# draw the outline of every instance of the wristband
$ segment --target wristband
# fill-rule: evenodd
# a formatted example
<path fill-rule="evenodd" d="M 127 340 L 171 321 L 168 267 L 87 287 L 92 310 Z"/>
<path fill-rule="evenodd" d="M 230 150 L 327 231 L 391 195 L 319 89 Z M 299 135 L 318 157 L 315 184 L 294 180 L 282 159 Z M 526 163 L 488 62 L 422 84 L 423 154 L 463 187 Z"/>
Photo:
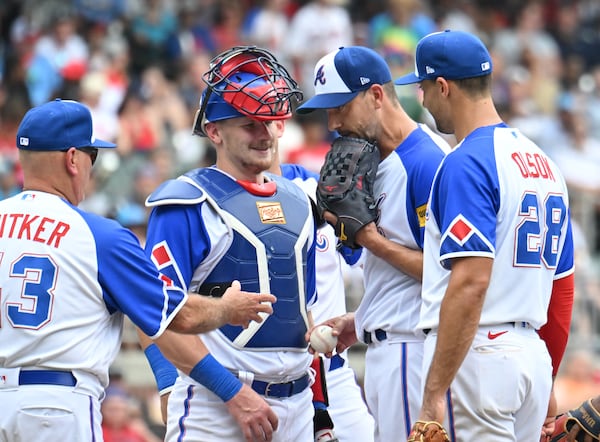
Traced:
<path fill-rule="evenodd" d="M 153 343 L 144 350 L 144 352 L 149 363 L 155 378 L 158 390 L 160 395 L 167 393 L 174 384 L 178 376 L 177 370 L 173 364 L 163 356 L 156 344 Z"/>
<path fill-rule="evenodd" d="M 189 376 L 210 390 L 225 402 L 229 401 L 234 396 L 239 392 L 242 387 L 242 382 L 220 364 L 211 354 L 208 354 L 196 364 L 189 374 Z"/>
<path fill-rule="evenodd" d="M 316 410 L 327 410 L 327 405 L 324 403 L 320 401 L 313 401 L 313 408 Z"/>

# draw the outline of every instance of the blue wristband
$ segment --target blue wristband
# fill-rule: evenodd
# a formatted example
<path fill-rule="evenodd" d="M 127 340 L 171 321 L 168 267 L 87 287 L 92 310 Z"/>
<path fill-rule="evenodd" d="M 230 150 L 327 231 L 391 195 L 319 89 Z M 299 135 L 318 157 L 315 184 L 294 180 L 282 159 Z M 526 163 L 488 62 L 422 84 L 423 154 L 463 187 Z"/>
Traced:
<path fill-rule="evenodd" d="M 324 403 L 320 401 L 313 401 L 313 408 L 316 410 L 320 409 L 323 410 L 327 410 L 327 405 Z"/>
<path fill-rule="evenodd" d="M 154 375 L 159 393 L 172 386 L 173 386 L 178 376 L 177 370 L 173 364 L 163 356 L 157 345 L 153 343 L 144 350 L 144 352 L 152 370 Z"/>
<path fill-rule="evenodd" d="M 189 374 L 189 376 L 210 390 L 225 402 L 227 402 L 237 394 L 242 387 L 241 381 L 225 368 L 210 354 L 208 354 L 196 364 Z"/>

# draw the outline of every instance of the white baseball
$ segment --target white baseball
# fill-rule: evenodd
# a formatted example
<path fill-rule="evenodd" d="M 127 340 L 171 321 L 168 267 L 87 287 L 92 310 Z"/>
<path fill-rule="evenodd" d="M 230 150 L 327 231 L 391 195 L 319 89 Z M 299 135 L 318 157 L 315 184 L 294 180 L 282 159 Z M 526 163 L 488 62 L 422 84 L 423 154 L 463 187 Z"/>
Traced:
<path fill-rule="evenodd" d="M 310 336 L 310 344 L 313 349 L 318 352 L 323 353 L 328 353 L 333 351 L 337 344 L 338 338 L 332 335 L 333 328 L 327 325 L 322 325 L 315 328 L 312 332 Z"/>

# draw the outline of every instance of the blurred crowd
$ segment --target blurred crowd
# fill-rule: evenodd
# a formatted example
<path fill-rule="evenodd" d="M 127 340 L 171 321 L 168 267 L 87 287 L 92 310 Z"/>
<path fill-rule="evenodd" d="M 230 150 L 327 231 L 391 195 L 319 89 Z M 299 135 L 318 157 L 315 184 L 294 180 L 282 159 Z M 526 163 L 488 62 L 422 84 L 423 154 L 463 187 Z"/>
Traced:
<path fill-rule="evenodd" d="M 26 110 L 56 97 L 78 99 L 91 108 L 97 137 L 118 143 L 117 150 L 100 154 L 84 208 L 113 218 L 135 231 L 143 244 L 147 212 L 143 203 L 146 196 L 161 182 L 191 168 L 213 164 L 214 152 L 205 139 L 191 135 L 192 121 L 205 84 L 201 78 L 213 56 L 231 46 L 253 44 L 270 49 L 294 75 L 308 98 L 312 93 L 313 66 L 322 55 L 340 46 L 358 44 L 374 48 L 386 58 L 395 77 L 414 69 L 414 55 L 417 41 L 428 33 L 449 28 L 477 33 L 489 47 L 494 59 L 495 100 L 504 119 L 531 137 L 557 161 L 568 182 L 577 236 L 577 296 L 570 349 L 588 354 L 590 385 L 600 393 L 596 358 L 600 352 L 592 337 L 600 337 L 600 285 L 598 281 L 598 257 L 600 253 L 600 4 L 597 0 L 428 0 L 39 0 L 1 0 L 0 11 L 0 199 L 20 192 L 21 178 L 14 135 Z M 318 172 L 332 137 L 320 113 L 291 119 L 281 144 L 283 158 Z M 396 88 L 402 103 L 413 118 L 432 125 L 431 119 L 421 106 L 418 86 Z M 135 350 L 136 335 L 125 334 L 123 355 Z M 355 278 L 349 277 L 349 293 L 360 297 Z M 113 390 L 114 399 L 124 399 L 124 391 Z"/>

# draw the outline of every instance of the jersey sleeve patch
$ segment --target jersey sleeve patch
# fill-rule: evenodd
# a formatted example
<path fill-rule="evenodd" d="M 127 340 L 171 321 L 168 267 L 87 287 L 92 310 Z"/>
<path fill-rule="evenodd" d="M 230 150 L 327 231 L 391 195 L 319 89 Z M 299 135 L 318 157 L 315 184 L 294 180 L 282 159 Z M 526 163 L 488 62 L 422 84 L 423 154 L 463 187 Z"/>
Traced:
<path fill-rule="evenodd" d="M 450 224 L 441 239 L 440 259 L 443 266 L 449 268 L 447 261 L 450 257 L 454 257 L 458 255 L 469 256 L 494 256 L 495 251 L 493 246 L 479 230 L 462 215 L 458 215 Z"/>
<path fill-rule="evenodd" d="M 420 229 L 425 227 L 427 208 L 427 204 L 424 204 L 416 208 L 417 219 L 418 219 Z"/>

